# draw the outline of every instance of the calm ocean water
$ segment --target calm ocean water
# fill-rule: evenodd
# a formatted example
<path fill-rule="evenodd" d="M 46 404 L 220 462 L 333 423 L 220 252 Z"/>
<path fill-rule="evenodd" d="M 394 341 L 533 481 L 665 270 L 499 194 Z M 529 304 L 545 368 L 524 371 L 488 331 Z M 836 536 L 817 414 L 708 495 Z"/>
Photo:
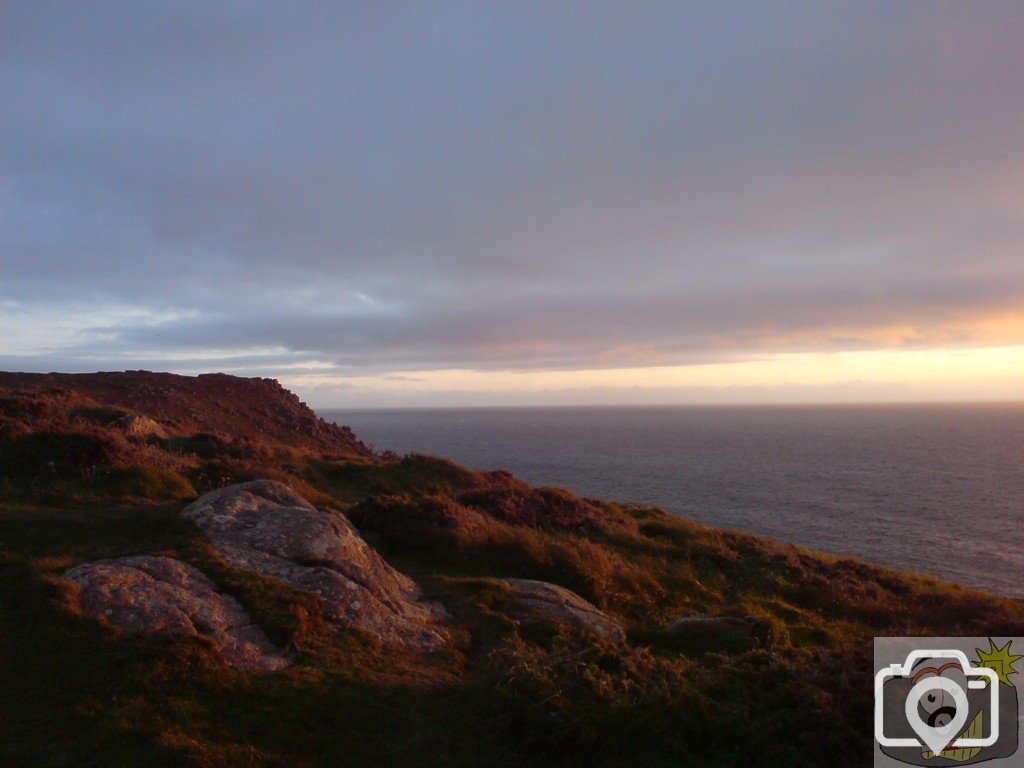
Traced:
<path fill-rule="evenodd" d="M 854 555 L 873 562 L 921 572 L 1009 596 L 1024 597 L 1024 404 L 1000 405 L 765 407 L 537 408 L 324 411 L 324 417 L 352 426 L 358 436 L 379 450 L 436 454 L 476 469 L 507 469 L 532 484 L 564 487 L 585 496 L 650 503 L 706 524 L 768 535 L 822 551 Z"/>

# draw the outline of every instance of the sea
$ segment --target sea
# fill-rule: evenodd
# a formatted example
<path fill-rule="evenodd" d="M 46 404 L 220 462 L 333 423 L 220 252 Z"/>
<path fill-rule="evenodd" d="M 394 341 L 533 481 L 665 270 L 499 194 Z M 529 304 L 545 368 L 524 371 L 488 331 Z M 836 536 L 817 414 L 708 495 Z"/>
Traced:
<path fill-rule="evenodd" d="M 1024 598 L 1024 403 L 935 405 L 566 407 L 361 410 L 320 411 L 325 418 L 351 426 L 358 436 L 376 449 L 443 456 L 476 470 L 506 469 L 533 485 L 562 487 L 583 496 L 656 505 L 673 514 L 713 526 L 765 535 L 820 551 L 855 556 L 874 563 L 922 573 L 1005 596 Z"/>

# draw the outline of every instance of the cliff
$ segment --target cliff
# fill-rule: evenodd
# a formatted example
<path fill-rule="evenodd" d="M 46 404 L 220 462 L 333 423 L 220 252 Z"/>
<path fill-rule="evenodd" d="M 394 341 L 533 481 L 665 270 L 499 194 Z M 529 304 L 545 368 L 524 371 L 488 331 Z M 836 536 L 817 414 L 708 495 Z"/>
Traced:
<path fill-rule="evenodd" d="M 239 377 L 216 373 L 193 377 L 145 371 L 125 371 L 77 374 L 0 372 L 0 392 L 28 392 L 53 396 L 70 394 L 99 405 L 122 410 L 151 418 L 174 434 L 187 435 L 204 433 L 281 444 L 299 448 L 348 454 L 369 454 L 368 450 L 345 428 L 320 418 L 294 394 L 272 379 Z"/>

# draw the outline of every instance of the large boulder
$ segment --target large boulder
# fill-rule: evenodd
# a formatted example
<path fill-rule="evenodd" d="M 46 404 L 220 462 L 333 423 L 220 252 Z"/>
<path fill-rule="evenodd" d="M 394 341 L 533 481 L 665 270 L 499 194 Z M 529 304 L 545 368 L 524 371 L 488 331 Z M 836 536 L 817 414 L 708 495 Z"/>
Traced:
<path fill-rule="evenodd" d="M 318 595 L 331 622 L 341 629 L 354 629 L 376 636 L 386 647 L 422 652 L 436 650 L 448 644 L 447 634 L 435 623 L 445 615 L 440 605 L 420 601 L 421 590 L 412 580 L 386 563 L 340 512 L 320 511 L 284 484 L 266 479 L 231 486 L 207 493 L 182 512 L 205 532 L 220 555 L 234 567 L 257 571 Z"/>
<path fill-rule="evenodd" d="M 547 582 L 522 579 L 506 579 L 501 582 L 510 589 L 515 600 L 524 608 L 534 613 L 556 621 L 572 624 L 585 630 L 619 642 L 624 642 L 626 638 L 625 630 L 620 624 L 576 593 L 557 585 Z"/>
<path fill-rule="evenodd" d="M 92 562 L 68 569 L 64 576 L 81 589 L 81 605 L 88 613 L 101 618 L 128 634 L 161 634 L 202 638 L 209 642 L 227 665 L 249 670 L 276 670 L 289 665 L 286 656 L 271 643 L 262 630 L 252 622 L 240 604 L 231 596 L 218 592 L 212 582 L 199 570 L 178 560 L 155 556 L 137 556 Z"/>

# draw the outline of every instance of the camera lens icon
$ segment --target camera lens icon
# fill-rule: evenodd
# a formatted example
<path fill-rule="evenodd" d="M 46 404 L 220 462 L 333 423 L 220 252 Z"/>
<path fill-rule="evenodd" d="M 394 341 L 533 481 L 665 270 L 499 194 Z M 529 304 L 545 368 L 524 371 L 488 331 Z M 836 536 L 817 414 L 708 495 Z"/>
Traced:
<path fill-rule="evenodd" d="M 959 736 L 966 725 L 970 707 L 966 691 L 956 680 L 936 675 L 930 675 L 924 677 L 911 688 L 905 703 L 905 715 L 908 723 L 920 740 L 935 754 L 939 754 Z"/>

